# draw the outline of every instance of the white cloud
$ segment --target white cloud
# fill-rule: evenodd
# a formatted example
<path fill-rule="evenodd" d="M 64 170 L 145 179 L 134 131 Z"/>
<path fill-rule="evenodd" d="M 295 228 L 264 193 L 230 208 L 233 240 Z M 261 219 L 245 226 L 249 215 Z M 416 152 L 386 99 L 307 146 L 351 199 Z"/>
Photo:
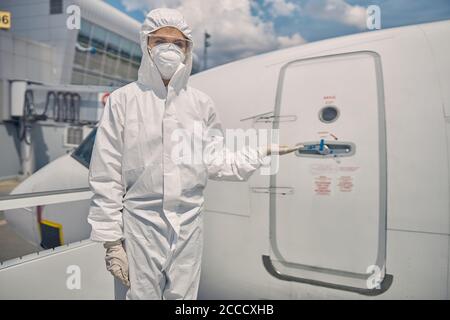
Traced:
<path fill-rule="evenodd" d="M 299 5 L 292 2 L 289 2 L 285 0 L 264 0 L 264 5 L 268 6 L 270 7 L 272 16 L 276 17 L 277 16 L 288 16 L 294 13 L 295 11 L 300 9 Z"/>
<path fill-rule="evenodd" d="M 253 15 L 251 11 L 256 9 L 253 0 L 159 0 L 121 0 L 127 10 L 143 10 L 147 11 L 154 8 L 165 6 L 178 9 L 182 12 L 193 31 L 194 47 L 199 58 L 203 59 L 203 38 L 205 29 L 211 36 L 210 41 L 212 46 L 208 48 L 208 66 L 213 66 L 265 52 L 306 42 L 299 33 L 289 37 L 277 35 L 272 22 L 263 20 L 260 15 Z M 286 8 L 279 4 L 279 9 L 286 14 L 291 9 L 288 2 Z M 286 3 L 282 0 L 273 0 L 273 3 Z"/>
<path fill-rule="evenodd" d="M 343 0 L 309 0 L 306 4 L 305 8 L 305 12 L 310 15 L 317 18 L 335 21 L 342 23 L 347 25 L 354 26 L 362 30 L 366 28 L 366 18 L 367 20 L 366 8 L 361 6 L 355 5 L 353 6 L 347 3 Z"/>
<path fill-rule="evenodd" d="M 284 47 L 289 47 L 300 44 L 305 43 L 307 43 L 306 42 L 300 34 L 297 33 L 289 37 L 287 36 L 280 36 L 278 37 L 278 41 L 281 47 L 286 48 Z"/>
<path fill-rule="evenodd" d="M 122 2 L 124 6 L 127 11 L 134 11 L 136 10 L 140 11 L 147 12 L 149 8 L 166 7 L 172 7 L 172 8 L 180 5 L 182 1 L 180 0 L 123 0 L 120 2 Z"/>

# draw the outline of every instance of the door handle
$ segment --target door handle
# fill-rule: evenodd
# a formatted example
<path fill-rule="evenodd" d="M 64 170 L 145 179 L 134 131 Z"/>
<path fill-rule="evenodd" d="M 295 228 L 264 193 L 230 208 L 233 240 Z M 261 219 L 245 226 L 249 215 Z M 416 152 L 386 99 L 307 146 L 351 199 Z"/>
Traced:
<path fill-rule="evenodd" d="M 271 194 L 286 195 L 290 195 L 294 194 L 294 188 L 290 187 L 252 187 L 251 190 L 255 193 L 266 193 Z"/>
<path fill-rule="evenodd" d="M 241 119 L 240 121 L 244 121 L 251 120 L 255 123 L 260 123 L 260 122 L 264 123 L 285 122 L 294 122 L 298 119 L 296 115 L 275 115 L 273 111 L 263 113 L 259 114 L 249 117 Z"/>
<path fill-rule="evenodd" d="M 332 141 L 328 142 L 323 139 L 319 141 L 315 141 L 307 142 L 302 143 L 302 145 L 295 153 L 297 156 L 302 157 L 345 157 L 352 156 L 355 152 L 355 144 L 350 142 L 344 142 Z"/>

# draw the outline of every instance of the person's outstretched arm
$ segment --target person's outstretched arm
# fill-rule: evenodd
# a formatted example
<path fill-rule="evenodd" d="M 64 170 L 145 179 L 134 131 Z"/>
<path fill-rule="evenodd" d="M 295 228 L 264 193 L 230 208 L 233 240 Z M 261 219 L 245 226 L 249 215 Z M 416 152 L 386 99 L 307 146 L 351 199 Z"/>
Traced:
<path fill-rule="evenodd" d="M 204 162 L 207 167 L 209 179 L 216 180 L 241 181 L 247 181 L 250 177 L 264 162 L 264 158 L 273 152 L 277 152 L 281 155 L 289 153 L 298 149 L 300 147 L 291 147 L 275 145 L 255 147 L 246 146 L 240 150 L 227 150 L 225 143 L 225 137 L 221 122 L 215 109 L 214 102 L 209 98 L 207 104 L 207 109 L 206 130 L 204 140 Z"/>
<path fill-rule="evenodd" d="M 89 185 L 94 195 L 92 199 L 89 211 L 88 220 L 92 227 L 91 236 L 91 240 L 104 242 L 120 240 L 123 236 L 122 221 L 123 196 L 125 192 L 122 177 L 121 167 L 123 147 L 123 119 L 118 106 L 118 102 L 112 94 L 108 99 L 98 126 L 89 169 Z"/>

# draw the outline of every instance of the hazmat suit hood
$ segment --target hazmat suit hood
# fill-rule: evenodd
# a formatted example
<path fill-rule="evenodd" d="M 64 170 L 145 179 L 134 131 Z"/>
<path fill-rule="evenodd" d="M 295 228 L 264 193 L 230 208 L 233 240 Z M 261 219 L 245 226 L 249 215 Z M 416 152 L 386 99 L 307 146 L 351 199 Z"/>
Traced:
<path fill-rule="evenodd" d="M 166 8 L 153 9 L 148 13 L 141 27 L 140 34 L 140 41 L 142 53 L 142 58 L 140 67 L 138 73 L 138 83 L 143 86 L 154 91 L 160 97 L 166 97 L 169 87 L 173 88 L 177 94 L 183 89 L 186 89 L 187 84 L 192 68 L 193 57 L 192 54 L 193 49 L 189 50 L 185 55 L 185 62 L 181 63 L 169 82 L 167 89 L 164 84 L 160 73 L 149 53 L 147 47 L 147 38 L 149 34 L 161 28 L 169 26 L 176 28 L 184 34 L 187 39 L 192 40 L 191 30 L 187 24 L 183 16 L 178 10 Z"/>

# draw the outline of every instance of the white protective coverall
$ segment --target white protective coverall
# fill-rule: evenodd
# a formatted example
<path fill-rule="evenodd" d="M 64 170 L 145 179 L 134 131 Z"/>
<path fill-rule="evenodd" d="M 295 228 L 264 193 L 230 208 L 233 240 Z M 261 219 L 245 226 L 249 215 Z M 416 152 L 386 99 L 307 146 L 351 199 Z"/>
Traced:
<path fill-rule="evenodd" d="M 170 137 L 176 128 L 193 132 L 194 122 L 200 122 L 204 128 L 202 134 L 193 136 L 204 148 L 223 143 L 223 132 L 211 98 L 204 93 L 187 85 L 192 65 L 192 52 L 186 53 L 185 63 L 180 65 L 166 88 L 159 72 L 149 55 L 147 47 L 147 34 L 165 26 L 176 27 L 191 40 L 191 31 L 178 11 L 164 8 L 151 11 L 147 16 L 140 31 L 140 39 L 143 55 L 138 75 L 138 80 L 113 91 L 109 97 L 98 127 L 89 170 L 89 184 L 93 194 L 88 220 L 92 227 L 91 240 L 104 242 L 123 239 L 129 265 L 129 275 L 131 286 L 127 293 L 127 299 L 196 299 L 200 277 L 203 242 L 203 193 L 208 177 L 212 179 L 244 181 L 263 163 L 264 154 L 258 149 L 246 148 L 234 153 L 229 153 L 231 160 L 223 161 L 224 153 L 218 152 L 216 157 L 200 163 L 175 163 L 171 156 L 174 145 Z M 222 135 L 212 135 L 213 129 L 222 131 Z"/>

